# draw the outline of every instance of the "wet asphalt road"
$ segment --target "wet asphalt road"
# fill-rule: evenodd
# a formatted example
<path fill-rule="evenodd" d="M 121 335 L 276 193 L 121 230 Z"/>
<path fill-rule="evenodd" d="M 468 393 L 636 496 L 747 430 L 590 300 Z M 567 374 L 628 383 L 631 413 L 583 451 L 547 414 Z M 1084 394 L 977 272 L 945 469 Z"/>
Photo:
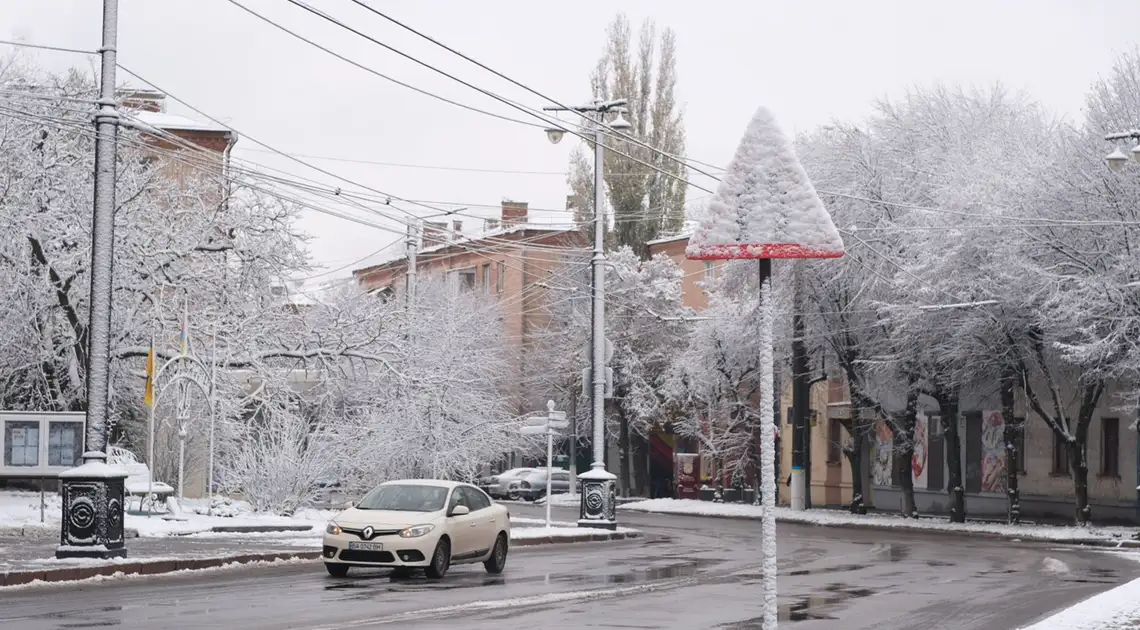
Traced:
<path fill-rule="evenodd" d="M 56 585 L 0 592 L 0 628 L 26 630 L 74 628 L 174 629 L 209 628 L 338 630 L 352 628 L 462 628 L 466 630 L 533 628 L 594 628 L 759 629 L 759 523 L 752 521 L 622 513 L 623 524 L 644 529 L 651 536 L 639 541 L 514 550 L 503 576 L 487 576 L 480 565 L 456 566 L 443 582 L 391 578 L 382 571 L 352 573 L 347 579 L 329 578 L 317 563 L 147 578 L 79 586 Z M 1037 544 L 919 534 L 781 525 L 779 530 L 781 627 L 795 628 L 892 629 L 916 628 L 1006 630 L 1023 626 L 1089 596 L 1140 575 L 1140 562 L 1117 554 Z M 512 506 L 512 512 L 534 517 L 539 511 Z M 556 510 L 556 518 L 572 519 L 570 511 Z"/>

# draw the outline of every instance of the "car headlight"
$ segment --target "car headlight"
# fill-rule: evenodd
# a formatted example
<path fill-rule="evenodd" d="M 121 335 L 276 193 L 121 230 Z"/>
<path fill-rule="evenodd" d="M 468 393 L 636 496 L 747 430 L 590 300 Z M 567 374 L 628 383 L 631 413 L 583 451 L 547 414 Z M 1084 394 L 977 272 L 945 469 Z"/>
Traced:
<path fill-rule="evenodd" d="M 399 536 L 403 538 L 414 538 L 423 536 L 434 530 L 434 525 L 426 524 L 422 525 L 418 525 L 406 528 L 399 532 Z"/>
<path fill-rule="evenodd" d="M 326 528 L 326 533 L 333 535 L 338 535 L 342 533 L 341 527 L 334 522 L 329 522 Z"/>

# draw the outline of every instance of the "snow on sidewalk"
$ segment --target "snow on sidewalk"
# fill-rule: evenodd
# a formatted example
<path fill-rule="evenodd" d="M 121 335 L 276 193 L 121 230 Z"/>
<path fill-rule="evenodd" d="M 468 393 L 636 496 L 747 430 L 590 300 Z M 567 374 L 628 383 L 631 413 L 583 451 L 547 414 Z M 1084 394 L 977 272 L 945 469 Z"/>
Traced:
<path fill-rule="evenodd" d="M 1133 630 L 1140 627 L 1140 579 L 1136 579 L 1112 589 L 1096 595 L 1022 630 Z"/>
<path fill-rule="evenodd" d="M 158 537 L 208 532 L 215 527 L 311 527 L 314 532 L 322 533 L 326 524 L 337 512 L 328 510 L 304 509 L 289 517 L 272 514 L 254 513 L 247 502 L 233 500 L 216 507 L 213 515 L 206 514 L 208 503 L 206 499 L 186 499 L 179 501 L 181 512 L 176 519 L 166 519 L 164 513 L 151 516 L 127 514 L 124 527 L 138 531 L 140 537 Z M 40 493 L 36 492 L 16 491 L 0 491 L 0 530 L 8 528 L 40 528 L 58 531 L 62 512 L 61 497 L 56 493 L 46 493 L 42 524 L 41 519 Z"/>
<path fill-rule="evenodd" d="M 974 533 L 994 535 L 1017 539 L 1064 542 L 1095 542 L 1131 540 L 1134 530 L 1118 527 L 1092 527 L 1029 525 L 1012 525 L 997 523 L 952 523 L 946 518 L 928 518 L 914 519 L 893 515 L 868 514 L 859 515 L 833 510 L 810 510 L 797 512 L 785 507 L 776 507 L 776 517 L 779 522 L 809 524 L 825 526 L 855 526 L 955 533 Z M 652 499 L 620 505 L 618 509 L 666 514 L 760 519 L 763 507 L 748 504 L 722 503 L 694 500 L 664 499 Z"/>

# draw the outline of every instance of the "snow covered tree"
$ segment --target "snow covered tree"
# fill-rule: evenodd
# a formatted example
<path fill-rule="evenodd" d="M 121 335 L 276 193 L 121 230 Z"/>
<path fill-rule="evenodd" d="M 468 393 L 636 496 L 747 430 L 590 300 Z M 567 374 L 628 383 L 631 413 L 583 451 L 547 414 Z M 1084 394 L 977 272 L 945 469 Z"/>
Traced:
<path fill-rule="evenodd" d="M 676 101 L 676 38 L 672 29 L 664 29 L 658 39 L 656 25 L 650 20 L 644 22 L 635 44 L 628 19 L 620 13 L 607 29 L 606 48 L 591 77 L 592 95 L 601 100 L 623 98 L 629 101 L 626 117 L 633 126 L 626 134 L 658 150 L 654 150 L 611 134 L 605 144 L 675 176 L 670 177 L 612 151 L 606 153 L 604 175 L 609 202 L 613 210 L 613 247 L 629 246 L 641 257 L 648 256 L 645 243 L 663 233 L 676 233 L 682 228 L 685 218 L 685 183 L 685 167 L 662 153 L 683 157 L 685 150 L 683 115 Z M 593 162 L 579 147 L 572 156 L 569 183 L 575 199 L 583 200 L 576 209 L 578 222 L 584 225 L 593 215 Z"/>

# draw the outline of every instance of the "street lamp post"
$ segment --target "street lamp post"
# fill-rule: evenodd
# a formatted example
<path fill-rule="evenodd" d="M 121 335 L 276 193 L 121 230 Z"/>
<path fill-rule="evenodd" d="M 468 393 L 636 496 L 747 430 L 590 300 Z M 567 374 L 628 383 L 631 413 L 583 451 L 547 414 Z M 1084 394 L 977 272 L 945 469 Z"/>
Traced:
<path fill-rule="evenodd" d="M 1127 155 L 1118 145 L 1105 159 L 1107 164 L 1111 170 L 1116 171 L 1122 170 L 1128 162 L 1130 153 L 1132 161 L 1140 162 L 1140 130 L 1134 129 L 1127 131 L 1108 134 L 1103 138 L 1107 141 L 1112 142 L 1130 139 L 1137 142 Z"/>
<path fill-rule="evenodd" d="M 594 186 L 594 243 L 592 265 L 591 359 L 590 363 L 593 436 L 593 461 L 591 470 L 578 476 L 582 484 L 579 526 L 617 529 L 615 475 L 605 470 L 604 403 L 606 389 L 605 350 L 605 311 L 604 292 L 605 270 L 604 238 L 606 226 L 604 211 L 604 157 L 606 128 L 624 132 L 633 127 L 621 117 L 622 108 L 628 103 L 623 99 L 606 101 L 595 100 L 591 105 L 570 108 L 554 107 L 546 111 L 570 111 L 593 120 L 595 151 Z M 551 143 L 558 143 L 567 129 L 560 127 L 545 130 Z M 617 112 L 618 117 L 607 126 L 605 119 L 610 111 Z"/>
<path fill-rule="evenodd" d="M 118 0 L 103 0 L 100 95 L 95 116 L 96 136 L 91 255 L 86 392 L 87 401 L 84 464 L 60 474 L 62 501 L 60 545 L 56 551 L 56 558 L 88 557 L 105 558 L 126 556 L 123 526 L 125 472 L 118 468 L 107 465 L 105 452 L 109 419 L 111 317 L 112 306 L 116 151 L 119 118 L 114 98 L 117 43 Z"/>

